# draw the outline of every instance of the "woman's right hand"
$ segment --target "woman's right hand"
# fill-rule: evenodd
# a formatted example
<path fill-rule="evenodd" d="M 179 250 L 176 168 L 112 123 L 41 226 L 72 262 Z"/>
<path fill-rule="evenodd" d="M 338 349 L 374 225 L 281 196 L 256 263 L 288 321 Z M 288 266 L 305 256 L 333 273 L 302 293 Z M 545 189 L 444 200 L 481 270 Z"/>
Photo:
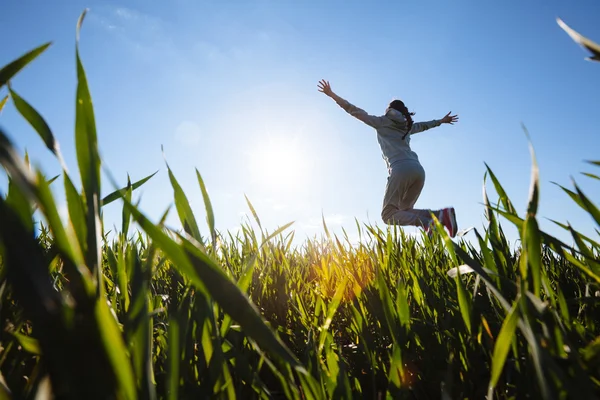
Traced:
<path fill-rule="evenodd" d="M 441 123 L 444 123 L 453 124 L 458 121 L 458 116 L 456 115 L 450 115 L 451 113 L 450 111 L 446 116 L 441 119 Z"/>
<path fill-rule="evenodd" d="M 318 90 L 326 95 L 330 97 L 333 97 L 334 93 L 332 90 L 330 85 L 328 81 L 324 80 L 320 80 L 318 86 Z"/>

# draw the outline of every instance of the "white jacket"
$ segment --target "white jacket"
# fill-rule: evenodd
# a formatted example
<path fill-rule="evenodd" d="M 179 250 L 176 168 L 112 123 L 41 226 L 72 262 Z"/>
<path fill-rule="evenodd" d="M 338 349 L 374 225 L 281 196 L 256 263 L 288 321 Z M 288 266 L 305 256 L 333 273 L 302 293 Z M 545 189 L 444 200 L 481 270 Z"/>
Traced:
<path fill-rule="evenodd" d="M 441 125 L 441 120 L 435 120 L 424 122 L 414 122 L 408 136 L 403 139 L 407 126 L 407 122 L 402 113 L 394 109 L 389 109 L 385 115 L 381 116 L 374 116 L 355 106 L 345 100 L 340 98 L 337 102 L 339 106 L 351 115 L 377 130 L 377 138 L 380 145 L 383 157 L 390 172 L 396 164 L 408 160 L 412 160 L 419 161 L 417 155 L 410 147 L 410 139 L 412 135 Z"/>

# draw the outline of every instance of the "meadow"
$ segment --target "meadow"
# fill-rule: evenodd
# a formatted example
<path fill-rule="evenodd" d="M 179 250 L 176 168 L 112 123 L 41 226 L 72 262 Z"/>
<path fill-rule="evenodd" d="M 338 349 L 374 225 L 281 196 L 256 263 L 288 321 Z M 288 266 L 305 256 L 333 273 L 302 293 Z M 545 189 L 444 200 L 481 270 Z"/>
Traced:
<path fill-rule="evenodd" d="M 408 236 L 399 228 L 381 228 L 356 222 L 359 243 L 329 232 L 323 220 L 324 237 L 293 246 L 294 233 L 289 224 L 271 232 L 263 228 L 250 200 L 247 204 L 258 228 L 245 224 L 238 233 L 217 232 L 210 199 L 200 172 L 195 171 L 206 209 L 192 210 L 186 194 L 167 164 L 175 208 L 183 229 L 175 232 L 164 225 L 166 214 L 155 224 L 132 201 L 134 191 L 153 177 L 149 175 L 102 198 L 101 167 L 92 99 L 78 49 L 75 137 L 78 177 L 68 171 L 51 129 L 40 114 L 9 83 L 14 76 L 49 47 L 46 43 L 0 69 L 0 90 L 8 90 L 0 109 L 11 102 L 54 154 L 63 171 L 60 177 L 48 177 L 31 165 L 27 155 L 19 155 L 6 134 L 0 130 L 0 163 L 9 178 L 8 192 L 0 194 L 0 398 L 149 399 L 208 398 L 270 399 L 413 398 L 421 399 L 492 398 L 594 399 L 600 397 L 600 242 L 557 220 L 556 225 L 570 233 L 573 244 L 565 243 L 538 228 L 539 178 L 533 148 L 530 192 L 525 216 L 519 214 L 490 167 L 482 171 L 499 201 L 491 203 L 484 187 L 485 226 L 470 233 L 475 240 L 451 239 L 439 223 L 433 236 Z M 562 188 L 574 207 L 581 207 L 600 227 L 600 209 L 575 185 Z M 122 204 L 122 227 L 109 236 L 103 224 L 103 207 L 116 202 Z M 62 219 L 50 187 L 62 183 L 69 216 Z M 509 245 L 501 223 L 514 225 L 520 233 L 519 248 Z M 200 232 L 197 216 L 206 216 L 208 232 Z M 600 180 L 596 174 L 586 173 L 585 179 Z M 591 161 L 590 168 L 600 167 L 600 161 Z"/>

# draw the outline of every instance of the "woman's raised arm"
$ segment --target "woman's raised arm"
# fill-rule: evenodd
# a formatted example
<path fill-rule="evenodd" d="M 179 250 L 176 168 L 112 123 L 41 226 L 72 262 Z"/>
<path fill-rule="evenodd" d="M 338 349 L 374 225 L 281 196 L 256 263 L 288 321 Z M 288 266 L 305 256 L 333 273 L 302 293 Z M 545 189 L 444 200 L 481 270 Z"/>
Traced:
<path fill-rule="evenodd" d="M 318 85 L 318 90 L 334 100 L 337 104 L 349 114 L 370 126 L 376 128 L 381 125 L 381 117 L 370 115 L 365 111 L 360 108 L 353 105 L 333 92 L 330 85 L 328 81 L 324 80 L 321 80 Z"/>

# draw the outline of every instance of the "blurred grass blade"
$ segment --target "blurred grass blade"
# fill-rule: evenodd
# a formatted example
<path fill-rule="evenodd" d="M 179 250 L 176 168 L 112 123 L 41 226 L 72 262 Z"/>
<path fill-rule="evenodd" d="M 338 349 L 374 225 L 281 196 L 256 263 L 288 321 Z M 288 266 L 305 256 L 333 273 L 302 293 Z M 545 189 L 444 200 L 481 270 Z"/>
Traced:
<path fill-rule="evenodd" d="M 593 54 L 591 56 L 586 58 L 586 60 L 600 62 L 600 45 L 594 42 L 580 34 L 567 25 L 563 20 L 557 17 L 557 22 L 560 27 L 570 36 L 572 40 L 582 47 L 586 49 Z"/>
<path fill-rule="evenodd" d="M 0 197 L 0 215 L 2 222 L 0 226 L 0 244 L 2 248 L 3 267 L 17 299 L 21 301 L 24 309 L 34 323 L 38 322 L 42 325 L 48 322 L 48 316 L 57 316 L 61 301 L 59 294 L 52 288 L 51 282 L 43 272 L 46 268 L 43 252 L 33 235 L 24 229 L 17 216 L 7 205 L 2 197 Z M 50 339 L 42 336 L 40 340 Z"/>
<path fill-rule="evenodd" d="M 51 44 L 51 41 L 30 51 L 14 61 L 6 65 L 0 69 L 0 88 L 6 85 L 16 74 L 48 48 Z"/>
<path fill-rule="evenodd" d="M 507 316 L 504 320 L 501 328 L 495 343 L 492 358 L 491 376 L 488 388 L 488 398 L 493 398 L 493 391 L 497 384 L 504 366 L 506 358 L 515 334 L 519 317 L 518 308 L 518 304 L 516 301 Z"/>
<path fill-rule="evenodd" d="M 36 177 L 32 176 L 27 168 L 15 155 L 12 146 L 4 134 L 0 130 L 0 163 L 10 175 L 24 197 L 37 204 L 48 222 L 48 225 L 54 236 L 54 242 L 58 250 L 62 253 L 65 270 L 70 276 L 70 286 L 73 296 L 80 298 L 86 296 L 92 287 L 88 274 L 81 268 L 83 257 L 78 247 L 73 245 L 71 238 L 67 235 L 57 210 L 49 185 L 43 176 L 39 171 Z"/>
<path fill-rule="evenodd" d="M 8 95 L 5 96 L 5 97 L 0 100 L 0 116 L 2 112 L 2 111 L 8 100 Z"/>
<path fill-rule="evenodd" d="M 125 195 L 128 189 L 128 186 L 126 186 L 109 194 L 102 199 L 102 206 L 105 206 L 120 198 Z M 134 191 L 145 183 L 159 171 L 156 172 L 136 182 L 131 185 L 131 190 Z"/>
<path fill-rule="evenodd" d="M 33 232 L 34 230 L 34 222 L 33 220 L 34 210 L 38 206 L 29 199 L 18 186 L 14 184 L 13 180 L 9 176 L 8 181 L 8 193 L 5 200 L 8 205 L 20 216 L 22 224 L 28 231 Z"/>
<path fill-rule="evenodd" d="M 131 365 L 128 358 L 128 354 L 119 329 L 104 299 L 99 299 L 96 303 L 95 311 L 100 335 L 106 352 L 118 383 L 121 396 L 126 399 L 136 399 L 136 390 Z"/>
<path fill-rule="evenodd" d="M 323 226 L 326 236 L 329 240 L 331 240 L 331 236 L 327 226 L 325 218 L 323 212 L 322 214 L 322 222 Z"/>
<path fill-rule="evenodd" d="M 46 145 L 47 148 L 57 157 L 63 168 L 66 172 L 67 169 L 61 154 L 58 142 L 56 140 L 50 128 L 43 117 L 26 101 L 23 99 L 9 87 L 9 91 L 14 104 L 18 111 L 34 129 L 42 139 Z"/>
<path fill-rule="evenodd" d="M 530 140 L 529 142 L 530 155 L 532 161 L 530 190 L 528 207 L 527 208 L 527 214 L 534 217 L 536 216 L 539 202 L 539 170 L 536 158 L 534 149 Z M 529 135 L 526 128 L 523 125 L 523 128 L 529 140 Z"/>
<path fill-rule="evenodd" d="M 27 352 L 33 355 L 43 355 L 38 341 L 32 337 L 21 334 L 17 332 L 10 333 L 16 338 L 20 346 Z"/>
<path fill-rule="evenodd" d="M 35 187 L 33 183 L 34 177 L 29 168 L 18 156 L 11 142 L 2 130 L 0 128 L 0 163 L 11 180 L 10 182 L 20 188 L 24 196 L 31 199 L 34 198 Z"/>
<path fill-rule="evenodd" d="M 178 400 L 178 394 L 180 374 L 179 372 L 181 353 L 179 339 L 180 335 L 178 318 L 175 316 L 170 318 L 168 328 L 168 353 L 167 358 L 168 362 L 167 371 L 167 399 L 172 400 Z"/>

